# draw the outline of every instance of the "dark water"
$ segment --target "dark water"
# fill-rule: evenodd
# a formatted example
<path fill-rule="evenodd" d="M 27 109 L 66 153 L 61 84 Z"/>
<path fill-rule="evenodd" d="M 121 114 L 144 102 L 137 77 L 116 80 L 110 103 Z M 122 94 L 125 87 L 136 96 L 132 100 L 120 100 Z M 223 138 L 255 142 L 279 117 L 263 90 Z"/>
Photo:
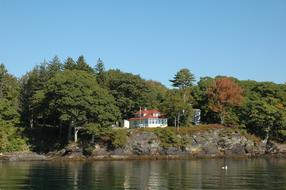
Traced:
<path fill-rule="evenodd" d="M 0 190 L 13 189 L 50 189 L 54 190 L 59 189 L 98 189 L 102 190 L 109 189 L 144 189 L 157 190 L 172 189 L 176 190 L 183 189 L 224 189 L 228 190 L 233 189 L 257 189 L 261 190 L 286 189 L 286 159 L 254 159 L 252 160 L 226 160 L 228 167 L 227 171 L 220 169 L 224 162 L 223 160 L 188 160 L 166 161 L 106 161 L 84 162 L 4 162 L 0 162 Z"/>

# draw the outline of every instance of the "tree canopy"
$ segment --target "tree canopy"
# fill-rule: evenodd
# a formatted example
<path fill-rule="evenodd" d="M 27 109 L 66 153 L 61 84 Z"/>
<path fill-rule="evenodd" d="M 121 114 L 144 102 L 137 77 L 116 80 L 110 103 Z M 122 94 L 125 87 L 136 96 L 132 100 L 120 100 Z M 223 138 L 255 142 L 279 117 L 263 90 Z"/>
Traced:
<path fill-rule="evenodd" d="M 170 81 L 174 88 L 168 88 L 157 81 L 144 79 L 140 76 L 114 69 L 105 70 L 104 62 L 99 58 L 92 68 L 86 61 L 84 57 L 80 56 L 75 61 L 69 56 L 63 63 L 56 55 L 52 60 L 43 62 L 36 66 L 19 79 L 8 73 L 4 65 L 0 63 L 0 151 L 28 150 L 27 142 L 32 150 L 43 151 L 49 151 L 63 147 L 72 139 L 72 132 L 75 140 L 78 131 L 81 143 L 94 142 L 95 138 L 104 138 L 107 134 L 112 147 L 120 147 L 126 139 L 127 131 L 110 132 L 111 125 L 119 125 L 122 119 L 128 119 L 141 108 L 158 109 L 167 117 L 170 126 L 192 126 L 193 114 L 193 108 L 201 109 L 201 122 L 206 123 L 222 123 L 227 126 L 242 128 L 266 140 L 270 139 L 285 142 L 286 138 L 286 85 L 269 82 L 245 81 L 230 77 L 218 76 L 214 78 L 208 77 L 203 77 L 195 84 L 194 75 L 186 68 L 180 69 Z"/>
<path fill-rule="evenodd" d="M 18 128 L 20 123 L 19 94 L 19 84 L 16 78 L 9 74 L 3 64 L 0 64 L 0 152 L 5 152 L 23 150 L 27 150 L 28 148 L 26 141 L 22 136 L 21 128 Z"/>

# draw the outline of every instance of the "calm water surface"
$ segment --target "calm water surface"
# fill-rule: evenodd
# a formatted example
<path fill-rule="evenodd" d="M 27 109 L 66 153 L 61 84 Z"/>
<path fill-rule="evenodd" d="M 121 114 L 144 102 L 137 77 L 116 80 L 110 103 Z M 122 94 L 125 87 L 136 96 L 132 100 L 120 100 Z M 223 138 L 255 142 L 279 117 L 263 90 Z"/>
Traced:
<path fill-rule="evenodd" d="M 256 189 L 263 190 L 282 189 L 286 190 L 286 159 L 253 159 L 251 160 L 225 160 L 228 167 L 227 171 L 220 169 L 224 164 L 224 160 L 195 160 L 149 161 L 106 161 L 84 162 L 0 162 L 0 190 L 13 189 L 50 189 L 54 190 L 59 189 L 98 189 L 102 190 L 109 189 L 144 189 L 157 190 L 172 189 L 176 190 L 183 189 L 224 189 L 228 190 L 235 189 Z"/>

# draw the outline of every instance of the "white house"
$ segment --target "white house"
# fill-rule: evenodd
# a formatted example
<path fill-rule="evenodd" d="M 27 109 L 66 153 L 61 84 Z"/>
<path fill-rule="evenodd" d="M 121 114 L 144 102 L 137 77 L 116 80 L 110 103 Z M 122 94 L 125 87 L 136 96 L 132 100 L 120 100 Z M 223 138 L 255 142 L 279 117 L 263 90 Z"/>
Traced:
<path fill-rule="evenodd" d="M 148 127 L 152 128 L 157 127 L 167 127 L 167 118 L 166 118 L 157 110 L 150 110 L 144 109 L 146 110 L 141 110 L 135 113 L 133 118 L 130 118 L 129 121 L 130 128 L 143 127 Z"/>

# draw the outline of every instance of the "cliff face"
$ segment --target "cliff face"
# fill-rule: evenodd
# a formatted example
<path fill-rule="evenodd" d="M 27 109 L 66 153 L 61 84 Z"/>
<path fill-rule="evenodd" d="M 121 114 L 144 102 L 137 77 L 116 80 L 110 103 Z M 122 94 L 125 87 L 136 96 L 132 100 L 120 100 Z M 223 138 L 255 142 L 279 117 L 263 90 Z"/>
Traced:
<path fill-rule="evenodd" d="M 212 157 L 235 156 L 257 156 L 282 152 L 276 144 L 272 143 L 266 143 L 250 135 L 243 135 L 237 130 L 226 128 L 222 128 L 218 129 L 213 129 L 191 133 L 192 134 L 181 134 L 179 133 L 172 137 L 166 136 L 162 138 L 156 132 L 148 131 L 131 131 L 127 140 L 127 143 L 121 148 L 109 151 L 104 147 L 97 145 L 91 156 L 97 158 L 105 156 L 115 157 L 114 158 L 138 156 L 165 156 L 196 157 Z"/>

